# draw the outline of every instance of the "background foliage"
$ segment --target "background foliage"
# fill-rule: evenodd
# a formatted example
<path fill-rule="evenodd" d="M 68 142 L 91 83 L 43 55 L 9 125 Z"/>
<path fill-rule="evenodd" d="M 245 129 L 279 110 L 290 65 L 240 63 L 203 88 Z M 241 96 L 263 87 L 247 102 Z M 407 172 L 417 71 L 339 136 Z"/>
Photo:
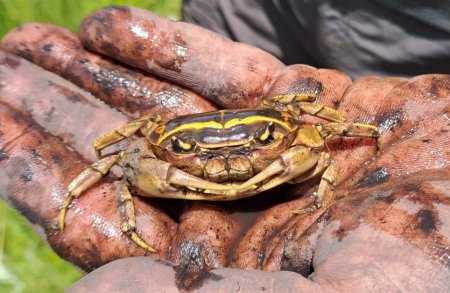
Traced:
<path fill-rule="evenodd" d="M 24 218 L 0 199 L 0 292 L 31 292 L 35 293 L 44 292 L 48 293 L 55 292 L 61 292 L 82 276 L 81 272 L 58 257 L 42 238 Z M 90 1 L 86 0 L 0 0 L 0 37 L 17 25 L 27 22 L 42 22 L 60 25 L 76 31 L 83 18 L 94 10 L 110 5 L 129 5 L 136 6 L 151 10 L 160 15 L 173 19 L 180 19 L 181 0 L 133 0 L 129 1 L 107 0 Z"/>
<path fill-rule="evenodd" d="M 83 17 L 95 10 L 110 5 L 128 5 L 140 7 L 150 10 L 160 15 L 173 19 L 179 19 L 180 15 L 181 0 L 94 0 L 96 1 L 83 0 L 0 0 L 0 36 L 4 35 L 10 29 L 24 22 L 42 22 L 60 25 L 76 31 Z"/>

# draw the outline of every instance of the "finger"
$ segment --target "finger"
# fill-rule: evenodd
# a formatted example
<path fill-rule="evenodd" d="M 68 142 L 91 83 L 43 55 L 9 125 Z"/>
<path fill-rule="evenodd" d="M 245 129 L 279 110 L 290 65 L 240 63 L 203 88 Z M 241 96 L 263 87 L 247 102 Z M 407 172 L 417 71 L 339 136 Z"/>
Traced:
<path fill-rule="evenodd" d="M 293 271 L 298 273 L 307 278 L 312 272 L 312 264 L 313 254 L 325 222 L 324 208 L 309 215 L 293 217 L 282 228 L 277 234 L 277 237 L 274 237 L 267 241 L 264 247 L 264 259 L 261 265 L 262 270 L 271 271 Z"/>
<path fill-rule="evenodd" d="M 448 113 L 448 106 L 450 102 L 450 80 L 448 75 L 426 75 L 398 82 L 384 95 L 378 103 L 365 103 L 354 96 L 350 97 L 358 104 L 362 104 L 365 110 L 373 115 L 373 124 L 379 125 L 381 131 L 382 153 L 380 157 L 366 165 L 363 169 L 354 168 L 355 171 L 343 187 L 360 187 L 376 185 L 398 176 L 438 168 L 445 168 L 449 166 L 450 156 L 448 145 L 450 139 Z M 340 160 L 348 160 L 351 156 L 354 160 L 355 155 L 345 152 Z"/>
<path fill-rule="evenodd" d="M 102 14 L 100 18 L 98 14 L 93 17 L 86 20 L 87 25 L 82 29 L 82 35 L 87 34 L 82 37 L 87 45 L 90 49 L 98 50 L 103 53 L 112 55 L 114 51 L 118 52 L 123 50 L 124 47 L 112 47 L 110 46 L 107 48 L 112 50 L 108 53 L 106 50 L 102 50 L 100 44 L 104 45 L 105 44 L 111 45 L 112 44 L 111 40 L 103 40 L 99 43 L 95 40 L 93 32 L 103 29 L 103 32 L 105 32 L 107 28 L 109 30 L 111 26 L 105 27 L 107 26 L 102 27 L 102 23 L 108 23 L 108 19 L 113 12 L 107 12 L 109 13 Z M 312 75 L 316 79 L 322 81 L 325 85 L 326 93 L 324 101 L 332 102 L 330 101 L 333 100 L 328 97 L 335 97 L 339 102 L 338 98 L 341 98 L 346 89 L 350 84 L 350 79 L 344 75 L 336 72 L 330 72 L 322 71 L 318 74 L 312 74 L 312 72 L 308 75 Z M 292 78 L 291 84 L 295 84 L 298 86 L 291 88 L 296 92 L 299 90 L 303 90 L 305 82 L 304 73 L 300 71 L 296 76 Z M 287 73 L 286 75 L 276 80 L 272 90 L 276 92 L 275 88 L 283 92 L 283 82 L 286 78 Z M 146 68 L 147 65 L 139 62 L 135 60 L 130 60 L 127 55 L 120 60 L 126 60 L 126 62 L 135 66 L 141 66 L 141 68 Z M 124 24 L 123 28 L 116 29 L 121 31 L 121 35 L 127 29 Z M 133 17 L 131 22 L 128 18 L 124 23 L 133 23 Z M 159 66 L 155 70 L 153 65 L 151 69 L 156 71 L 154 72 L 159 72 Z M 142 40 L 137 39 L 135 45 L 139 44 Z M 180 71 L 182 75 L 183 73 L 184 67 L 182 67 Z M 299 78 L 303 82 L 295 83 Z M 102 22 L 95 23 L 101 18 Z M 145 57 L 152 56 L 146 53 Z M 329 89 L 337 89 L 334 91 Z M 276 83 L 279 79 L 279 84 Z M 114 27 L 113 29 L 115 32 L 116 30 Z M 173 75 L 166 75 L 169 76 L 175 76 Z M 107 34 L 101 34 L 104 36 Z M 171 78 L 177 78 L 176 76 Z"/>
<path fill-rule="evenodd" d="M 409 174 L 391 179 L 385 183 L 360 191 L 331 207 L 325 225 L 314 249 L 314 257 L 310 260 L 314 273 L 307 277 L 325 287 L 332 286 L 342 292 L 351 291 L 365 291 L 370 290 L 383 291 L 391 289 L 406 291 L 412 289 L 420 291 L 450 291 L 450 273 L 448 269 L 450 252 L 450 235 L 448 227 L 450 220 L 449 184 L 450 168 L 445 170 L 438 169 Z M 308 241 L 309 233 L 306 233 L 297 243 Z M 334 287 L 338 283 L 340 287 Z"/>
<path fill-rule="evenodd" d="M 415 78 L 410 80 L 396 79 L 380 79 L 366 78 L 355 83 L 347 92 L 341 104 L 342 109 L 361 105 L 360 112 L 354 111 L 348 112 L 350 120 L 369 119 L 360 122 L 378 121 L 375 125 L 379 124 L 382 131 L 382 155 L 371 161 L 374 153 L 369 150 L 374 148 L 373 144 L 344 144 L 333 155 L 340 165 L 339 185 L 335 193 L 335 198 L 342 198 L 353 194 L 361 189 L 371 188 L 381 184 L 388 184 L 400 176 L 417 173 L 424 174 L 433 170 L 441 171 L 449 167 L 450 157 L 447 145 L 449 140 L 448 108 L 450 91 L 448 76 L 436 75 L 430 75 Z M 259 244 L 264 243 L 273 238 L 281 245 L 273 248 L 270 254 L 279 258 L 290 245 L 296 245 L 308 249 L 302 241 L 308 241 L 304 237 L 300 239 L 298 244 L 281 244 L 292 236 L 278 234 L 288 222 L 287 213 L 294 208 L 287 204 L 277 206 L 262 215 L 239 244 L 236 254 L 240 257 L 234 265 L 238 267 L 255 268 L 256 262 L 256 254 L 267 255 L 264 245 Z M 316 187 L 312 182 L 294 186 L 288 193 L 304 197 L 314 191 Z M 268 261 L 265 265 L 267 269 L 272 269 L 277 262 Z M 376 102 L 366 100 L 370 94 L 380 99 Z M 255 245 L 258 253 L 251 253 Z M 345 212 L 351 214 L 351 206 Z"/>
<path fill-rule="evenodd" d="M 173 245 L 173 253 L 170 260 L 178 265 L 176 269 L 177 286 L 182 289 L 186 289 L 192 286 L 201 279 L 202 274 L 213 269 L 227 267 L 229 264 L 229 255 L 233 245 L 238 235 L 238 223 L 222 207 L 209 204 L 202 204 L 196 203 L 191 205 L 180 215 L 178 232 L 174 238 Z"/>
<path fill-rule="evenodd" d="M 317 69 L 313 67 L 305 65 L 291 65 L 280 71 L 268 90 L 267 95 L 270 96 L 274 96 L 284 94 L 290 94 L 308 92 L 317 92 L 318 96 L 316 102 L 332 108 L 337 108 L 346 90 L 350 87 L 352 82 L 349 76 L 340 71 L 328 69 Z"/>
<path fill-rule="evenodd" d="M 226 293 L 227 292 L 259 292 L 263 291 L 274 292 L 321 292 L 321 287 L 307 279 L 291 272 L 281 272 L 273 273 L 259 271 L 222 269 L 217 269 L 204 273 L 201 279 L 190 287 L 186 288 L 181 288 L 176 284 L 179 284 L 179 280 L 173 268 L 170 264 L 162 262 L 156 262 L 148 258 L 139 257 L 120 260 L 107 265 L 88 275 L 73 285 L 67 292 L 82 292 L 115 292 L 119 288 L 126 288 L 130 291 L 135 292 L 174 292 L 185 291 Z"/>
<path fill-rule="evenodd" d="M 188 89 L 176 85 L 124 65 L 118 64 L 87 51 L 83 48 L 77 36 L 73 33 L 61 27 L 36 23 L 29 23 L 12 30 L 2 39 L 1 46 L 4 50 L 15 53 L 32 62 L 69 80 L 120 111 L 136 118 L 146 114 L 158 114 L 165 118 L 172 118 L 186 114 L 212 111 L 216 109 L 213 104 Z"/>
<path fill-rule="evenodd" d="M 23 115 L 29 115 L 37 125 L 62 139 L 73 148 L 79 149 L 86 158 L 96 160 L 92 148 L 92 141 L 98 136 L 125 122 L 125 118 L 102 103 L 55 75 L 45 71 L 16 56 L 3 52 L 0 59 L 0 76 L 2 77 L 0 85 L 0 100 L 20 110 Z M 215 266 L 224 266 L 228 263 L 227 255 L 231 239 L 234 239 L 236 232 L 229 216 L 217 209 L 211 212 L 211 206 L 205 206 L 203 213 L 199 212 L 189 218 L 211 226 L 207 230 L 195 229 L 196 225 L 183 224 L 180 233 L 185 237 L 178 237 L 173 246 L 182 251 L 172 251 L 177 257 L 173 261 L 189 260 L 193 263 L 200 261 Z M 89 247 L 81 245 L 83 241 L 90 237 L 95 237 L 94 245 L 101 245 L 104 250 L 110 252 L 104 238 L 109 236 L 105 234 L 96 235 L 89 227 L 81 226 L 80 230 L 76 229 L 80 217 L 84 217 L 91 222 L 100 219 L 98 225 L 102 226 L 103 218 L 107 227 L 111 226 L 112 231 L 119 227 L 120 219 L 113 217 L 118 213 L 114 204 L 115 190 L 107 184 L 100 185 L 107 189 L 101 192 L 94 187 L 85 192 L 73 205 L 84 212 L 74 214 L 74 210 L 69 210 L 66 228 L 64 232 L 64 244 L 55 243 L 59 252 L 75 263 L 80 264 L 76 256 L 82 255 L 83 248 L 89 251 Z M 165 258 L 169 250 L 165 244 L 175 232 L 173 223 L 153 205 L 145 205 L 136 197 L 137 229 L 145 233 L 142 237 L 148 243 L 157 248 L 160 253 L 158 257 Z M 86 256 L 82 258 L 85 263 L 80 265 L 84 267 L 87 263 L 93 264 L 85 269 L 90 269 L 113 259 L 114 255 L 108 258 L 101 255 L 90 255 L 91 259 Z M 85 163 L 72 166 L 76 170 L 67 174 L 59 185 L 62 190 L 89 164 Z M 198 255 L 197 259 L 190 258 L 195 251 L 185 251 L 191 241 L 209 253 Z M 157 234 L 162 224 L 168 227 L 163 237 Z M 52 196 L 51 192 L 42 191 L 37 198 L 44 198 Z M 69 165 L 72 159 L 61 154 L 60 159 Z M 144 253 L 131 249 L 127 255 L 138 255 Z M 122 234 L 113 232 L 114 236 L 126 241 Z M 205 215 L 212 213 L 210 221 L 204 222 Z M 69 247 L 78 247 L 76 251 L 65 251 Z M 43 142 L 42 148 L 53 146 Z M 32 200 L 34 197 L 25 197 L 24 201 Z M 9 124 L 14 126 L 14 120 L 9 120 Z M 49 181 L 49 188 L 56 183 Z M 85 126 L 77 120 L 86 121 Z M 38 174 L 43 171 L 39 169 L 34 172 Z M 94 203 L 100 196 L 101 202 Z M 201 236 L 202 242 L 198 241 L 197 236 Z M 141 214 L 150 214 L 150 217 L 145 217 Z M 209 263 L 212 254 L 214 261 Z M 134 243 L 128 243 L 129 246 L 134 247 Z M 101 198 L 101 194 L 105 194 L 106 198 Z M 25 162 L 30 163 L 26 157 Z M 204 231 L 209 231 L 206 236 Z M 112 244 L 111 249 L 116 249 Z"/>
<path fill-rule="evenodd" d="M 381 151 L 385 152 L 385 146 L 389 144 L 390 139 L 386 135 L 382 121 L 376 118 L 396 110 L 393 109 L 400 109 L 399 105 L 393 106 L 391 99 L 388 95 L 394 88 L 406 82 L 404 78 L 387 78 L 365 77 L 355 81 L 346 91 L 340 99 L 337 109 L 343 113 L 347 118 L 349 122 L 371 124 L 380 127 L 381 137 Z M 368 161 L 375 158 L 376 145 L 374 139 L 337 139 L 328 146 L 334 148 L 333 157 L 339 166 L 345 166 L 339 171 L 338 185 L 352 176 L 358 170 Z M 399 95 L 396 99 L 401 98 Z"/>
<path fill-rule="evenodd" d="M 238 246 L 234 252 L 233 261 L 230 265 L 234 268 L 245 269 L 256 269 L 261 268 L 265 260 L 265 247 L 272 237 L 276 236 L 278 231 L 284 227 L 288 222 L 299 218 L 298 216 L 293 214 L 291 211 L 295 209 L 301 209 L 307 207 L 313 203 L 313 199 L 310 197 L 305 197 L 299 200 L 286 202 L 286 203 L 277 205 L 265 211 L 258 217 L 254 223 L 239 242 Z"/>
<path fill-rule="evenodd" d="M 24 117 L 18 112 L 0 103 L 0 194 L 35 225 L 47 233 L 47 240 L 58 253 L 83 269 L 89 271 L 115 259 L 135 255 L 142 255 L 146 252 L 135 245 L 121 233 L 119 216 L 115 202 L 115 191 L 110 182 L 102 182 L 87 190 L 83 196 L 74 201 L 72 213 L 68 213 L 66 228 L 62 234 L 57 228 L 57 218 L 69 181 L 73 178 L 86 166 L 86 162 L 77 154 L 66 147 L 55 137 L 44 131 L 31 120 Z M 167 257 L 172 236 L 176 228 L 176 224 L 155 206 L 136 199 L 137 220 L 143 237 L 160 251 L 156 256 L 163 259 Z"/>
<path fill-rule="evenodd" d="M 75 149 L 85 158 L 91 161 L 96 159 L 92 146 L 92 142 L 103 134 L 126 123 L 127 118 L 79 88 L 57 76 L 10 53 L 0 51 L 0 101 L 8 105 L 23 114 L 30 117 L 38 125 L 60 139 L 65 143 Z"/>
<path fill-rule="evenodd" d="M 80 37 L 84 45 L 89 49 L 119 60 L 130 65 L 152 73 L 190 88 L 220 105 L 229 108 L 238 108 L 251 107 L 257 105 L 267 86 L 279 69 L 285 67 L 276 58 L 261 50 L 242 44 L 233 42 L 212 32 L 194 25 L 181 22 L 174 22 L 157 16 L 150 12 L 138 8 L 113 6 L 93 13 L 85 19 L 80 29 Z"/>

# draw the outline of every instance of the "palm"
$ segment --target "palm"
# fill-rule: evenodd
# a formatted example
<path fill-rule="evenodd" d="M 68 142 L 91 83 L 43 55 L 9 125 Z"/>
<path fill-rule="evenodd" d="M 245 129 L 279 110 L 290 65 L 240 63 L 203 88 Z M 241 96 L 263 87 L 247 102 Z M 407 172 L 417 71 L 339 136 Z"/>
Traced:
<path fill-rule="evenodd" d="M 247 107 L 256 105 L 262 96 L 297 92 L 312 81 L 320 81 L 324 88 L 319 102 L 337 108 L 351 121 L 379 125 L 382 131 L 382 155 L 373 160 L 373 144 L 364 140 L 339 140 L 329 145 L 340 168 L 336 197 L 341 199 L 326 211 L 321 210 L 306 217 L 293 216 L 290 210 L 304 206 L 311 200 L 305 195 L 313 191 L 315 182 L 277 190 L 239 202 L 226 204 L 185 203 L 178 201 L 150 200 L 134 197 L 138 228 L 142 237 L 159 249 L 152 257 L 169 260 L 189 272 L 224 267 L 271 270 L 293 270 L 308 276 L 313 270 L 312 281 L 324 286 L 338 282 L 342 288 L 365 288 L 375 283 L 386 288 L 395 284 L 406 289 L 410 286 L 402 281 L 406 276 L 416 284 L 442 290 L 448 276 L 449 234 L 445 224 L 449 221 L 448 183 L 450 155 L 448 151 L 450 79 L 443 75 L 422 76 L 409 80 L 397 78 L 363 78 L 353 82 L 344 74 L 331 70 L 321 70 L 301 65 L 285 67 L 268 54 L 254 48 L 233 43 L 214 34 L 183 23 L 172 23 L 139 10 L 106 9 L 85 20 L 80 37 L 88 48 L 185 86 L 171 92 L 182 93 L 177 104 L 155 103 L 131 94 L 150 86 L 146 79 L 141 79 L 141 72 L 125 68 L 121 72 L 144 83 L 130 91 L 130 84 L 117 77 L 108 85 L 95 64 L 108 66 L 108 61 L 82 51 L 73 35 L 70 42 L 60 37 L 68 33 L 52 27 L 30 25 L 11 33 L 2 42 L 2 48 L 17 53 L 77 83 L 89 85 L 88 89 L 107 103 L 133 117 L 148 113 L 166 113 L 168 117 L 190 112 L 213 110 L 214 106 L 186 88 L 194 90 L 223 107 Z M 66 185 L 95 158 L 90 144 L 94 139 L 126 122 L 129 118 L 62 79 L 12 55 L 0 52 L 0 162 L 1 194 L 36 224 L 44 228 L 50 243 L 65 258 L 87 270 L 91 270 L 115 259 L 147 254 L 121 234 L 115 201 L 115 187 L 111 179 L 104 180 L 87 191 L 74 204 L 68 215 L 65 233 L 56 233 L 55 224 Z M 145 16 L 154 20 L 155 26 L 144 22 L 143 28 L 154 34 L 159 43 L 152 47 L 140 35 L 129 41 L 125 24 L 142 24 Z M 241 212 L 254 219 L 254 211 L 266 210 L 249 226 L 239 220 Z M 424 271 L 433 276 L 433 282 L 423 282 Z M 310 281 L 303 279 L 302 286 L 314 286 Z"/>

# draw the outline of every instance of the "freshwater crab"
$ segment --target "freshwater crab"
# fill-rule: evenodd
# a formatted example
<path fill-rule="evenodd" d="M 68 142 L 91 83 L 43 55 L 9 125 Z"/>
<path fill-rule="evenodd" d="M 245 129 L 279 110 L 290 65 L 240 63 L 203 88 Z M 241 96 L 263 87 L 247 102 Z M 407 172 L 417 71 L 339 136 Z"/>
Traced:
<path fill-rule="evenodd" d="M 286 182 L 295 184 L 322 174 L 321 181 L 315 194 L 315 204 L 309 208 L 292 211 L 296 213 L 306 213 L 322 206 L 330 205 L 338 172 L 337 167 L 325 149 L 326 141 L 335 135 L 374 138 L 379 151 L 379 132 L 377 127 L 371 125 L 346 123 L 343 115 L 338 111 L 314 102 L 322 86 L 318 83 L 316 89 L 305 93 L 280 95 L 265 98 L 259 109 L 231 110 L 221 110 L 207 113 L 182 116 L 164 122 L 158 117 L 146 116 L 131 122 L 100 137 L 94 143 L 94 148 L 99 160 L 86 169 L 69 184 L 59 218 L 60 230 L 64 228 L 65 216 L 73 197 L 78 196 L 108 173 L 112 166 L 117 165 L 123 169 L 123 176 L 117 192 L 117 199 L 121 221 L 121 230 L 138 245 L 151 252 L 157 251 L 137 235 L 134 208 L 129 186 L 141 196 L 193 200 L 226 201 L 252 196 Z M 101 150 L 138 133 L 142 136 L 133 142 L 124 150 L 118 153 L 102 157 Z M 303 112 L 329 121 L 313 125 L 300 123 L 299 119 Z"/>

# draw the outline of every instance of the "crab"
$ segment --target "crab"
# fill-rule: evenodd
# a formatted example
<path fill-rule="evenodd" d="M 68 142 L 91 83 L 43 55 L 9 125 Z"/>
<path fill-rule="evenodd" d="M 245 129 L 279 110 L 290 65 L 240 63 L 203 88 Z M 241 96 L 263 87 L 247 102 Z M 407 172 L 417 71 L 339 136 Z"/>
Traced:
<path fill-rule="evenodd" d="M 335 136 L 364 137 L 373 138 L 376 142 L 376 149 L 380 151 L 379 132 L 375 125 L 347 123 L 345 118 L 339 111 L 315 102 L 321 87 L 320 82 L 315 90 L 296 94 L 278 95 L 264 98 L 259 109 L 226 110 L 182 116 L 166 121 L 157 116 L 144 116 L 106 134 L 94 141 L 94 149 L 99 159 L 80 174 L 69 184 L 59 217 L 59 226 L 63 231 L 66 214 L 72 199 L 78 196 L 105 176 L 115 164 L 123 169 L 122 179 L 118 185 L 117 200 L 121 221 L 121 231 L 139 246 L 151 252 L 158 251 L 143 240 L 137 232 L 134 208 L 130 189 L 141 196 L 188 200 L 229 201 L 252 196 L 287 182 L 297 184 L 321 175 L 320 183 L 314 195 L 314 204 L 307 208 L 291 211 L 298 214 L 313 212 L 317 208 L 330 206 L 333 199 L 333 193 L 338 175 L 338 169 L 326 147 L 327 140 Z M 140 136 L 124 150 L 102 157 L 102 150 L 134 135 Z M 325 123 L 307 124 L 299 122 L 303 113 L 324 119 Z"/>

